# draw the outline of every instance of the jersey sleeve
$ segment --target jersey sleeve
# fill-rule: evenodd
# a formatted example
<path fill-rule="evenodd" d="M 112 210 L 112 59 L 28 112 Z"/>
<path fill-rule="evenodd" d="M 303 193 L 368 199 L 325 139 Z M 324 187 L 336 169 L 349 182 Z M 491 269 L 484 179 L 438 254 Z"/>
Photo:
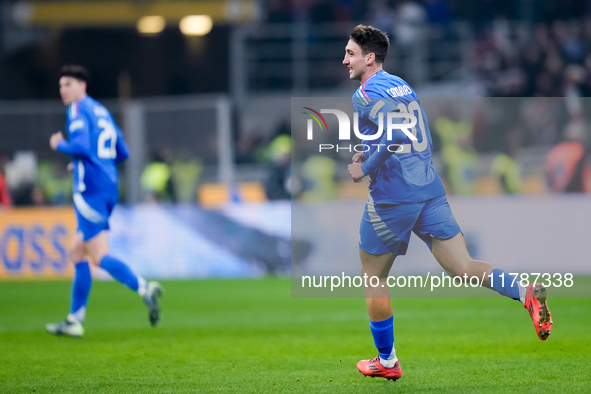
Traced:
<path fill-rule="evenodd" d="M 68 141 L 63 141 L 58 144 L 57 150 L 71 156 L 83 156 L 87 157 L 90 156 L 90 141 L 88 120 L 81 114 L 80 114 L 69 122 L 68 127 L 68 133 L 69 137 Z"/>
<path fill-rule="evenodd" d="M 387 145 L 398 145 L 408 140 L 408 136 L 402 130 L 398 128 L 392 130 L 392 138 L 388 139 L 387 127 L 388 121 L 388 113 L 400 113 L 398 106 L 401 101 L 388 95 L 384 92 L 379 93 L 378 89 L 366 89 L 368 104 L 362 107 L 365 118 L 376 125 L 380 125 L 380 117 L 384 129 L 381 138 L 377 141 L 372 141 L 371 144 L 375 144 L 379 146 L 361 166 L 363 173 L 366 175 L 374 171 L 388 159 L 395 151 L 387 149 Z M 391 124 L 402 124 L 405 117 L 402 113 L 401 116 L 396 116 L 391 119 Z"/>
<path fill-rule="evenodd" d="M 116 161 L 118 162 L 126 160 L 129 156 L 129 150 L 125 141 L 122 130 L 117 125 L 113 119 L 112 121 L 117 133 L 116 146 Z"/>

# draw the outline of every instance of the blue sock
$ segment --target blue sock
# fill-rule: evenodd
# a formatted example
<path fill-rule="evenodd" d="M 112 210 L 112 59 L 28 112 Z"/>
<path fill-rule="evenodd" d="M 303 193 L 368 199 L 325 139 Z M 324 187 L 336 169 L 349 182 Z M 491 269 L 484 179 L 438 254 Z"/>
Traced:
<path fill-rule="evenodd" d="M 375 322 L 370 320 L 370 327 L 374 340 L 375 345 L 379 352 L 380 359 L 386 360 L 388 359 L 392 351 L 394 343 L 393 320 L 393 315 L 391 317 L 385 320 Z"/>
<path fill-rule="evenodd" d="M 84 321 L 88 297 L 92 286 L 92 279 L 88 261 L 83 261 L 75 264 L 75 270 L 71 290 L 71 298 L 70 313 L 68 316 L 68 320 L 74 320 L 83 323 Z"/>
<path fill-rule="evenodd" d="M 142 279 L 135 275 L 131 269 L 125 264 L 116 258 L 106 254 L 100 262 L 100 267 L 105 270 L 116 280 L 120 282 L 132 290 L 138 292 Z"/>
<path fill-rule="evenodd" d="M 519 279 L 514 280 L 515 276 L 510 275 L 509 273 L 499 268 L 496 268 L 491 271 L 491 276 L 488 278 L 491 284 L 491 288 L 498 292 L 498 293 L 502 295 L 516 300 L 520 300 L 518 283 L 520 283 Z"/>

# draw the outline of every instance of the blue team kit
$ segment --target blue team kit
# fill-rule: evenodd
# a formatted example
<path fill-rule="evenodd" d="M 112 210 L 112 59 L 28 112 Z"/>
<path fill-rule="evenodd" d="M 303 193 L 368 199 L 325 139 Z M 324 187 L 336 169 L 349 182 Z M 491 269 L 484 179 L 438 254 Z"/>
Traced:
<path fill-rule="evenodd" d="M 84 241 L 87 241 L 103 230 L 109 230 L 108 220 L 114 207 L 118 201 L 118 175 L 116 163 L 128 157 L 128 149 L 123 138 L 122 132 L 116 124 L 112 116 L 105 107 L 87 95 L 84 99 L 73 103 L 68 107 L 66 126 L 68 134 L 68 142 L 62 141 L 58 146 L 58 151 L 71 155 L 74 166 L 73 173 L 73 201 L 78 223 L 78 231 L 82 233 Z"/>
<path fill-rule="evenodd" d="M 370 177 L 369 195 L 360 229 L 360 248 L 368 253 L 375 254 L 393 253 L 398 256 L 406 253 L 412 230 L 431 247 L 431 238 L 448 239 L 458 234 L 460 230 L 447 201 L 443 184 L 433 165 L 431 156 L 432 141 L 426 116 L 415 93 L 405 81 L 380 69 L 366 80 L 353 95 L 353 106 L 359 117 L 358 127 L 362 135 L 375 136 L 379 124 L 385 125 L 387 121 L 383 118 L 389 113 L 414 114 L 417 124 L 411 130 L 417 140 L 412 140 L 401 130 L 394 130 L 390 139 L 385 131 L 379 140 L 361 140 L 370 148 L 365 151 L 365 161 L 362 165 L 363 172 Z M 390 145 L 395 145 L 396 149 L 386 149 Z"/>

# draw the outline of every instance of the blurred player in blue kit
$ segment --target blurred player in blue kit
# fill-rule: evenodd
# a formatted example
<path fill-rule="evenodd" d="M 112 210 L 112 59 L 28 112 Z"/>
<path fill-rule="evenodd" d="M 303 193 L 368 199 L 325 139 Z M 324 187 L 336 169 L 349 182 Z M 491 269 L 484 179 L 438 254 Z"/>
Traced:
<path fill-rule="evenodd" d="M 359 25 L 352 32 L 346 46 L 343 64 L 348 67 L 350 79 L 359 80 L 361 84 L 353 96 L 353 106 L 359 117 L 359 131 L 368 138 L 361 141 L 370 148 L 365 152 L 355 154 L 347 172 L 358 183 L 366 176 L 370 177 L 369 194 L 360 228 L 360 254 L 363 275 L 379 277 L 381 283 L 376 287 L 366 287 L 366 301 L 374 343 L 379 353 L 375 359 L 358 361 L 357 367 L 365 376 L 377 376 L 395 380 L 403 376 L 394 346 L 393 312 L 387 284 L 387 278 L 395 258 L 406 253 L 412 231 L 429 246 L 434 257 L 450 276 L 485 277 L 483 285 L 524 304 L 532 319 L 539 338 L 545 340 L 550 335 L 552 322 L 546 301 L 546 290 L 542 284 L 524 285 L 506 272 L 486 262 L 472 259 L 467 250 L 464 238 L 449 206 L 443 184 L 432 163 L 432 141 L 426 116 L 415 93 L 409 85 L 399 77 L 389 74 L 381 68 L 390 44 L 387 35 L 372 26 Z M 393 113 L 400 120 L 392 123 L 410 123 L 413 114 L 416 126 L 405 129 L 394 129 L 390 140 L 386 132 L 388 113 Z M 378 132 L 381 123 L 384 131 L 379 139 L 372 139 Z"/>
<path fill-rule="evenodd" d="M 75 269 L 72 287 L 70 312 L 65 320 L 59 323 L 50 323 L 45 327 L 50 334 L 74 337 L 82 337 L 87 302 L 92 283 L 89 261 L 108 272 L 111 276 L 141 296 L 149 310 L 149 319 L 152 326 L 156 325 L 160 317 L 158 299 L 163 291 L 157 282 L 146 282 L 142 277 L 138 276 L 124 263 L 109 253 L 107 233 L 109 229 L 108 220 L 118 200 L 118 179 L 117 162 L 125 160 L 129 154 L 122 132 L 118 127 L 109 111 L 86 93 L 89 74 L 84 67 L 76 65 L 66 65 L 61 70 L 59 84 L 61 100 L 68 107 L 66 126 L 69 140 L 65 140 L 61 132 L 54 133 L 50 139 L 50 148 L 71 156 L 73 176 L 73 199 L 78 228 L 68 255 L 75 265 Z"/>

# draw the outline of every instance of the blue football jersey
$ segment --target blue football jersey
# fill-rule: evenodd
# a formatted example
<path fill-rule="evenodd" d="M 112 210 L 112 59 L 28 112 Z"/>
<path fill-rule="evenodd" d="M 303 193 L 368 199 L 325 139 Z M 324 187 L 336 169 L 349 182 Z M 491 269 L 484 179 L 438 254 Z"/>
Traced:
<path fill-rule="evenodd" d="M 58 151 L 71 155 L 74 164 L 73 177 L 73 194 L 82 193 L 86 195 L 109 194 L 118 194 L 117 184 L 118 180 L 117 162 L 126 159 L 128 155 L 128 149 L 124 140 L 122 132 L 116 124 L 110 112 L 102 105 L 87 95 L 81 100 L 73 103 L 68 107 L 67 114 L 66 128 L 68 135 L 68 141 L 63 141 L 57 146 Z"/>
<path fill-rule="evenodd" d="M 353 107 L 358 116 L 358 132 L 366 137 L 362 143 L 367 145 L 365 156 L 366 160 L 362 165 L 363 173 L 370 176 L 370 194 L 375 203 L 390 204 L 403 204 L 423 202 L 445 194 L 445 188 L 431 160 L 432 141 L 426 116 L 415 93 L 405 81 L 380 69 L 360 86 L 353 96 Z M 417 139 L 413 141 L 400 127 L 411 121 L 407 114 L 413 114 L 416 120 L 416 126 L 405 129 Z M 387 134 L 388 123 L 394 125 L 391 135 Z M 380 124 L 383 130 L 381 137 L 377 138 Z"/>

